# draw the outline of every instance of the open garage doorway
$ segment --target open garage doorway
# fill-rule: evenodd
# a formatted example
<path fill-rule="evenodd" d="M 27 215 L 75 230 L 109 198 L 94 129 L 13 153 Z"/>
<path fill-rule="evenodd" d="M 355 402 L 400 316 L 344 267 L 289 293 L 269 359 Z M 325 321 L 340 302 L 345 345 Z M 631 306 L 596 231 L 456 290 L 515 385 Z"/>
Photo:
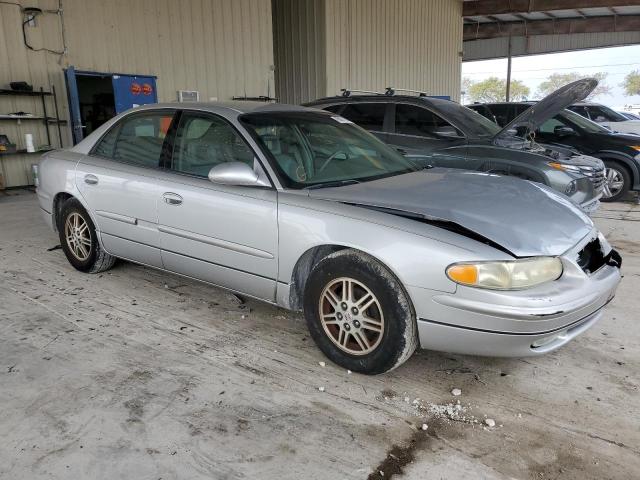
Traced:
<path fill-rule="evenodd" d="M 73 143 L 76 144 L 103 124 L 121 112 L 140 105 L 152 103 L 157 103 L 156 77 L 113 73 L 105 73 L 75 70 L 72 66 L 64 70 L 66 81 L 72 129 Z"/>

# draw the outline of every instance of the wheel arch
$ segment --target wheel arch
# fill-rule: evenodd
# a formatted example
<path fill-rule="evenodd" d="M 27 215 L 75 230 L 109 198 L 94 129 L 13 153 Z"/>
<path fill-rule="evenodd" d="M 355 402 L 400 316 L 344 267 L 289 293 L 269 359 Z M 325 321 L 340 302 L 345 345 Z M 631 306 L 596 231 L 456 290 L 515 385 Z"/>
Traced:
<path fill-rule="evenodd" d="M 346 245 L 330 244 L 320 244 L 312 247 L 306 250 L 298 259 L 295 264 L 290 278 L 289 301 L 289 308 L 295 311 L 301 311 L 303 307 L 304 292 L 306 287 L 306 283 L 310 273 L 320 260 L 333 253 L 342 250 L 352 248 Z"/>
<path fill-rule="evenodd" d="M 631 177 L 632 181 L 632 190 L 636 190 L 640 183 L 640 171 L 634 160 L 626 156 L 616 152 L 601 151 L 592 155 L 600 159 L 604 162 L 608 160 L 609 161 L 615 161 L 619 163 L 626 168 Z"/>
<path fill-rule="evenodd" d="M 352 250 L 371 257 L 390 272 L 404 289 L 411 303 L 413 303 L 410 295 L 399 276 L 397 272 L 377 256 L 363 249 L 348 245 L 340 244 L 320 244 L 307 249 L 298 259 L 295 264 L 290 278 L 289 299 L 289 308 L 295 311 L 301 311 L 303 307 L 303 299 L 307 281 L 312 270 L 319 262 L 327 256 L 341 250 Z"/>
<path fill-rule="evenodd" d="M 78 201 L 82 206 L 89 216 L 95 227 L 98 232 L 98 239 L 102 245 L 97 225 L 98 225 L 96 221 L 95 216 L 88 207 L 84 199 L 81 195 L 71 193 L 67 191 L 62 191 L 55 194 L 53 200 L 52 222 L 55 231 L 58 231 L 58 223 L 62 210 L 63 205 L 67 200 L 72 198 Z"/>

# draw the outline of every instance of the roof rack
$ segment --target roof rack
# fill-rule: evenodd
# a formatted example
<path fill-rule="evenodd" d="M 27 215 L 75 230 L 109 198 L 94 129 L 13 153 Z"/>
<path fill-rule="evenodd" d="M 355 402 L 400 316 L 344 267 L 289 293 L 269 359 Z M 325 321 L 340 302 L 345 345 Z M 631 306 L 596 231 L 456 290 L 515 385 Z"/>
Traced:
<path fill-rule="evenodd" d="M 382 93 L 373 91 L 361 90 L 343 88 L 341 89 L 342 95 L 342 96 L 347 97 L 351 95 L 353 93 L 359 93 L 377 95 L 382 95 Z"/>
<path fill-rule="evenodd" d="M 401 88 L 387 87 L 385 91 L 385 95 L 393 95 L 397 92 L 403 92 L 416 93 L 421 97 L 426 97 L 428 93 L 421 91 Z"/>
<path fill-rule="evenodd" d="M 392 96 L 396 94 L 396 92 L 404 92 L 415 93 L 422 97 L 426 97 L 428 96 L 426 92 L 416 90 L 391 87 L 387 87 L 383 93 L 374 91 L 362 90 L 343 88 L 341 90 L 343 97 L 349 97 L 353 93 L 357 93 L 373 95 L 379 95 Z"/>

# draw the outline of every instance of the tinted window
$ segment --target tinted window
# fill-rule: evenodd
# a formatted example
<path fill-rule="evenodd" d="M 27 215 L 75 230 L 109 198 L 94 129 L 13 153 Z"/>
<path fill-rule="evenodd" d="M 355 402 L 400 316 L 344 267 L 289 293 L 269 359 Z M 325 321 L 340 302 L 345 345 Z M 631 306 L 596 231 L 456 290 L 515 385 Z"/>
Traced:
<path fill-rule="evenodd" d="M 483 105 L 472 105 L 467 107 L 475 111 L 484 117 L 490 120 L 495 122 L 494 116 L 488 108 L 487 106 Z"/>
<path fill-rule="evenodd" d="M 551 134 L 555 134 L 555 128 L 558 127 L 567 126 L 561 121 L 556 116 L 546 121 L 540 126 L 538 130 L 540 133 Z"/>
<path fill-rule="evenodd" d="M 490 109 L 495 118 L 495 120 L 499 126 L 503 127 L 511 121 L 515 117 L 513 107 L 507 104 L 501 105 L 491 105 Z"/>
<path fill-rule="evenodd" d="M 623 116 L 611 109 L 603 106 L 589 106 L 588 109 L 590 119 L 597 122 L 617 122 L 626 120 Z"/>
<path fill-rule="evenodd" d="M 400 134 L 427 137 L 450 136 L 456 136 L 460 134 L 451 124 L 439 116 L 427 109 L 413 105 L 403 104 L 396 104 L 395 127 L 395 133 Z"/>
<path fill-rule="evenodd" d="M 386 109 L 386 104 L 382 103 L 354 103 L 346 105 L 341 114 L 341 116 L 355 123 L 366 130 L 377 131 L 383 131 L 384 118 Z"/>
<path fill-rule="evenodd" d="M 96 146 L 93 152 L 99 155 L 128 163 L 146 167 L 158 167 L 161 155 L 163 143 L 173 117 L 173 113 L 161 112 L 153 112 L 155 113 L 137 114 L 128 117 L 110 130 Z"/>
<path fill-rule="evenodd" d="M 254 162 L 254 154 L 232 126 L 218 117 L 200 114 L 183 113 L 177 132 L 172 159 L 172 169 L 180 172 L 198 176 L 207 177 L 211 168 L 217 165 L 228 162 L 242 162 L 252 167 Z"/>
<path fill-rule="evenodd" d="M 340 111 L 344 106 L 345 105 L 339 104 L 337 105 L 333 105 L 325 107 L 322 108 L 325 110 L 334 113 L 339 113 Z"/>
<path fill-rule="evenodd" d="M 452 101 L 436 99 L 429 99 L 429 102 L 434 110 L 440 114 L 468 136 L 477 137 L 492 137 L 498 133 L 500 129 L 494 122 L 481 115 L 475 111 Z"/>
<path fill-rule="evenodd" d="M 568 109 L 586 118 L 589 118 L 589 115 L 585 106 L 569 106 Z"/>

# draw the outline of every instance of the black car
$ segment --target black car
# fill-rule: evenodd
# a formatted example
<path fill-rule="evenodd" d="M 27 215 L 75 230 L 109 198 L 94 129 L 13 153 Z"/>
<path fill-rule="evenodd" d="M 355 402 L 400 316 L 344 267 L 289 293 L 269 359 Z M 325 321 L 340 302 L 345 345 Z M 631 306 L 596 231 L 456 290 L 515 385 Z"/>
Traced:
<path fill-rule="evenodd" d="M 615 201 L 621 199 L 629 190 L 640 191 L 640 137 L 636 135 L 615 133 L 592 121 L 570 110 L 564 110 L 540 125 L 533 132 L 535 141 L 547 144 L 572 147 L 582 153 L 602 159 L 606 167 L 606 181 L 602 201 Z M 536 102 L 513 102 L 507 103 L 472 104 L 467 106 L 503 127 L 532 106 Z"/>
<path fill-rule="evenodd" d="M 481 115 L 453 101 L 420 95 L 397 95 L 391 88 L 384 94 L 352 94 L 348 90 L 341 96 L 319 99 L 304 105 L 329 111 L 366 129 L 407 156 L 432 166 L 467 169 L 497 174 L 514 176 L 544 184 L 567 195 L 587 212 L 596 210 L 604 183 L 604 165 L 601 160 L 581 154 L 570 148 L 560 147 L 551 148 L 515 137 L 510 129 L 501 128 Z M 543 122 L 568 105 L 585 97 L 598 83 L 592 79 L 585 79 L 565 86 L 543 100 L 542 116 L 539 108 L 527 114 L 528 122 Z"/>

